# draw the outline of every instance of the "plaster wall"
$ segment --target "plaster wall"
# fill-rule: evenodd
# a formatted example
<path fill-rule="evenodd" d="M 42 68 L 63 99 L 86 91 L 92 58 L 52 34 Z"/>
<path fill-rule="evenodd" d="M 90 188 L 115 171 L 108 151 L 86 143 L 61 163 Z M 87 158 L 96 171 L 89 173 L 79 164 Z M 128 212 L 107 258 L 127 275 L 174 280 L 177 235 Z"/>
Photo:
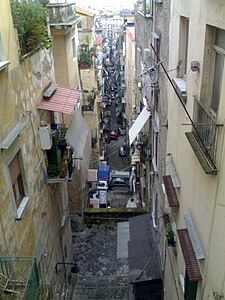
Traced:
<path fill-rule="evenodd" d="M 55 81 L 54 64 L 51 50 L 40 50 L 35 53 L 28 55 L 23 62 L 19 61 L 19 51 L 17 43 L 17 35 L 14 27 L 12 21 L 9 1 L 0 1 L 0 17 L 3 22 L 0 31 L 2 42 L 2 46 L 5 53 L 5 58 L 11 62 L 6 68 L 0 71 L 0 118 L 1 122 L 0 133 L 0 146 L 3 140 L 11 134 L 16 125 L 20 122 L 26 125 L 17 137 L 16 135 L 9 148 L 0 150 L 0 165 L 2 172 L 0 172 L 0 204 L 1 208 L 0 215 L 0 249 L 1 255 L 10 256 L 35 256 L 40 267 L 41 275 L 45 282 L 54 276 L 54 267 L 56 262 L 64 260 L 65 256 L 65 243 L 67 242 L 68 251 L 67 253 L 68 259 L 73 259 L 69 244 L 71 240 L 69 237 L 71 233 L 68 222 L 62 223 L 63 215 L 60 211 L 61 203 L 63 196 L 68 202 L 66 191 L 59 185 L 48 185 L 46 181 L 46 170 L 44 158 L 44 153 L 41 149 L 40 140 L 38 130 L 40 123 L 40 113 L 36 108 L 42 99 L 42 93 L 44 89 L 51 81 Z M 9 164 L 18 151 L 20 151 L 20 165 L 25 189 L 25 193 L 29 200 L 21 219 L 17 220 L 17 209 L 13 194 L 11 179 L 9 171 Z M 62 226 L 65 230 L 62 233 Z"/>
<path fill-rule="evenodd" d="M 168 84 L 168 125 L 167 154 L 171 152 L 181 187 L 177 192 L 180 203 L 180 208 L 176 215 L 176 222 L 177 228 L 182 228 L 186 227 L 183 215 L 187 211 L 191 214 L 193 222 L 206 258 L 198 262 L 203 279 L 198 285 L 197 295 L 196 299 L 214 299 L 215 292 L 220 295 L 225 294 L 224 282 L 223 279 L 225 274 L 223 266 L 225 246 L 224 242 L 224 194 L 225 192 L 223 183 L 225 166 L 224 155 L 224 126 L 219 128 L 218 135 L 218 143 L 216 159 L 216 165 L 218 169 L 218 175 L 206 175 L 199 163 L 192 149 L 185 136 L 185 132 L 191 131 L 190 122 L 171 86 Z M 191 116 L 193 116 L 193 95 L 197 95 L 200 100 L 201 95 L 202 73 L 204 62 L 204 52 L 206 25 L 214 26 L 225 30 L 224 16 L 225 8 L 224 2 L 219 1 L 175 1 L 171 1 L 170 32 L 170 37 L 169 46 L 170 50 L 169 63 L 169 69 L 175 69 L 178 64 L 179 32 L 179 16 L 189 17 L 189 25 L 187 71 L 187 100 L 186 107 Z M 224 99 L 225 95 L 224 91 L 225 75 L 223 71 L 220 103 L 218 114 L 218 122 L 223 124 L 225 115 Z M 190 68 L 191 62 L 196 60 L 200 62 L 200 72 L 192 72 Z M 177 269 L 179 273 L 183 272 L 182 259 L 177 261 Z M 177 71 L 171 71 L 170 76 L 175 77 Z M 181 255 L 178 243 L 178 257 Z M 169 296 L 164 299 L 171 299 Z"/>

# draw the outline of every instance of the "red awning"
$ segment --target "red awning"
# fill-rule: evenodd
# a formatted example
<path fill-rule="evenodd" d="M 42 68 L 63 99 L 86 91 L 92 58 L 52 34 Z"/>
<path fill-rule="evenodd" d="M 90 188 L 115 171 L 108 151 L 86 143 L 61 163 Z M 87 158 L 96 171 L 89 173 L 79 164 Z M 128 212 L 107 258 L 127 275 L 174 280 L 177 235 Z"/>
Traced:
<path fill-rule="evenodd" d="M 175 207 L 179 206 L 179 203 L 177 195 L 175 189 L 173 185 L 172 179 L 170 175 L 165 175 L 167 176 L 163 176 L 163 181 L 165 186 L 165 190 L 167 195 L 168 202 L 170 207 Z"/>
<path fill-rule="evenodd" d="M 81 91 L 76 89 L 69 88 L 61 86 L 57 86 L 56 90 L 54 92 L 50 98 L 42 100 L 40 104 L 37 107 L 37 109 L 47 110 L 50 111 L 59 112 L 67 114 L 72 114 L 77 103 L 81 93 Z"/>
<path fill-rule="evenodd" d="M 191 283 L 192 282 L 202 280 L 202 277 L 199 269 L 198 264 L 196 257 L 190 238 L 187 228 L 183 229 L 178 229 L 177 231 L 179 238 L 180 243 L 184 259 L 187 271 L 188 277 Z"/>

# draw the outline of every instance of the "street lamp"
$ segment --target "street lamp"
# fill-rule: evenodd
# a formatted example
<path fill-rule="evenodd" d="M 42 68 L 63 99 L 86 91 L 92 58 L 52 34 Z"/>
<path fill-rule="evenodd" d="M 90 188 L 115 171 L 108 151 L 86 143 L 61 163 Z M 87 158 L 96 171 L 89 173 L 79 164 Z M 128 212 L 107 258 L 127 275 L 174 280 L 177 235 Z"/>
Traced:
<path fill-rule="evenodd" d="M 58 265 L 72 265 L 73 267 L 71 269 L 71 273 L 77 273 L 81 270 L 80 269 L 77 263 L 70 263 L 58 262 L 57 264 L 56 262 L 55 269 L 56 274 L 58 274 Z"/>

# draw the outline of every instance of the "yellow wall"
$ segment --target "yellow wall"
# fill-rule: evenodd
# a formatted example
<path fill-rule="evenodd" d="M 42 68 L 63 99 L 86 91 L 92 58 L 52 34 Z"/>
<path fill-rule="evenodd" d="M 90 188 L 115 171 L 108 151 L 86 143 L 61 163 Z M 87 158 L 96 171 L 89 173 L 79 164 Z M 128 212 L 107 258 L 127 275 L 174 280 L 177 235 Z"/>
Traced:
<path fill-rule="evenodd" d="M 5 55 L 5 59 L 10 61 L 10 64 L 4 69 L 0 71 L 0 118 L 1 122 L 0 131 L 0 144 L 12 131 L 19 122 L 25 123 L 25 127 L 20 136 L 16 137 L 8 150 L 0 149 L 0 165 L 1 169 L 0 176 L 0 204 L 1 208 L 0 213 L 0 249 L 1 255 L 10 256 L 35 256 L 40 264 L 43 280 L 49 282 L 55 275 L 54 267 L 56 262 L 64 260 L 63 253 L 66 242 L 68 258 L 72 261 L 72 245 L 70 224 L 66 222 L 61 228 L 62 215 L 59 214 L 62 197 L 68 204 L 67 191 L 59 184 L 48 185 L 44 179 L 45 168 L 44 153 L 41 149 L 38 130 L 40 123 L 40 112 L 36 108 L 42 98 L 42 92 L 50 81 L 55 81 L 54 68 L 54 63 L 51 50 L 40 50 L 29 56 L 21 63 L 19 61 L 17 38 L 16 32 L 12 22 L 10 11 L 9 1 L 0 1 L 0 18 L 2 22 L 0 30 Z M 24 184 L 26 188 L 26 195 L 30 197 L 24 214 L 21 220 L 16 220 L 17 210 L 14 199 L 9 171 L 9 164 L 19 149 L 21 153 Z M 64 233 L 65 226 L 67 228 Z"/>
<path fill-rule="evenodd" d="M 213 292 L 225 294 L 224 279 L 225 274 L 224 267 L 225 240 L 224 231 L 225 222 L 224 199 L 225 190 L 224 179 L 225 162 L 224 157 L 225 150 L 224 147 L 224 126 L 219 128 L 216 165 L 219 171 L 217 175 L 206 175 L 199 163 L 192 149 L 185 136 L 185 132 L 191 131 L 190 122 L 170 84 L 167 89 L 169 94 L 168 101 L 168 122 L 167 153 L 171 153 L 181 186 L 177 191 L 180 203 L 180 207 L 176 214 L 176 225 L 178 229 L 186 227 L 183 216 L 184 212 L 190 212 L 198 236 L 206 258 L 198 262 L 203 279 L 198 286 L 197 299 L 214 299 Z M 225 11 L 225 4 L 220 1 L 185 1 L 175 0 L 171 2 L 170 47 L 170 64 L 169 69 L 175 69 L 178 64 L 179 24 L 179 16 L 189 17 L 189 34 L 187 84 L 187 92 L 188 96 L 186 106 L 189 113 L 193 118 L 193 94 L 200 98 L 202 79 L 202 72 L 204 60 L 204 52 L 206 24 L 225 29 L 224 15 Z M 177 247 L 177 257 L 173 256 L 174 263 L 171 265 L 175 274 L 169 273 L 165 279 L 165 283 L 168 287 L 174 275 L 177 283 L 177 290 L 181 297 L 166 295 L 165 299 L 183 299 L 183 295 L 178 280 L 178 273 L 182 273 L 184 262 L 178 240 Z M 225 117 L 224 96 L 225 71 L 223 74 L 223 83 L 221 95 L 218 119 L 218 123 L 223 123 Z M 196 60 L 200 62 L 200 72 L 192 72 L 190 68 L 191 62 Z M 176 71 L 171 71 L 170 75 L 172 78 L 176 76 Z"/>

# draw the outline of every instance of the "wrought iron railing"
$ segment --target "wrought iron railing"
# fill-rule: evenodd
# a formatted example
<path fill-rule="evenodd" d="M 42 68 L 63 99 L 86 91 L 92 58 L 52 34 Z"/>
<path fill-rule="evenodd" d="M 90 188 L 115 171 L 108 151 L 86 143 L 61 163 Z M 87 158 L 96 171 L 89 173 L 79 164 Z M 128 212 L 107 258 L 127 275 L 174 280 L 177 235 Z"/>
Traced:
<path fill-rule="evenodd" d="M 7 257 L 1 256 L 0 259 L 0 299 L 24 300 L 37 299 L 39 288 L 39 280 L 38 269 L 36 263 L 35 258 L 31 257 Z"/>
<path fill-rule="evenodd" d="M 195 128 L 193 128 L 193 132 L 197 140 L 201 140 L 199 144 L 205 154 L 211 158 L 213 162 L 215 159 L 216 146 L 217 126 L 215 117 L 210 113 L 196 97 L 194 97 L 194 114 L 193 116 L 194 120 Z M 195 132 L 197 129 L 197 133 Z"/>

